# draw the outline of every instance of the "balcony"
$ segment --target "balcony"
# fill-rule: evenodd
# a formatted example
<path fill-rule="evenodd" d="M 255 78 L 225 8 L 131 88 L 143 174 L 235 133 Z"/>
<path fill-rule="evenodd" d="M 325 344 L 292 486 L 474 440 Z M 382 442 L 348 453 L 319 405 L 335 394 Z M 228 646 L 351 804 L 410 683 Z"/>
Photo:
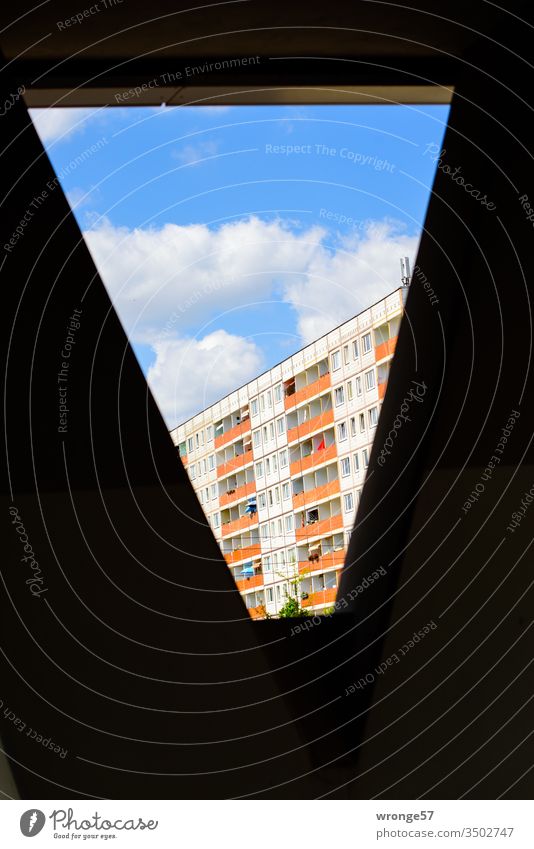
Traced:
<path fill-rule="evenodd" d="M 324 554 L 314 561 L 300 561 L 298 566 L 299 574 L 309 573 L 317 571 L 323 571 L 334 566 L 343 566 L 346 552 L 343 550 L 333 552 L 329 552 Z"/>
<path fill-rule="evenodd" d="M 290 468 L 290 476 L 299 475 L 321 464 L 336 458 L 337 454 L 336 443 L 331 443 L 333 444 L 322 450 L 313 452 L 305 457 L 291 463 Z"/>
<path fill-rule="evenodd" d="M 395 349 L 397 342 L 398 337 L 395 336 L 375 347 L 375 357 L 376 361 L 381 360 L 390 355 L 394 354 Z"/>
<path fill-rule="evenodd" d="M 261 548 L 260 544 L 256 544 L 229 552 L 224 555 L 225 559 L 228 564 L 234 564 L 244 560 L 249 560 L 254 557 L 259 557 L 261 554 Z"/>
<path fill-rule="evenodd" d="M 301 603 L 303 608 L 312 607 L 328 603 L 332 604 L 335 602 L 337 593 L 337 588 L 334 587 L 311 593 L 310 593 L 307 599 L 302 599 Z"/>
<path fill-rule="evenodd" d="M 334 423 L 334 412 L 333 409 L 324 412 L 306 421 L 287 431 L 287 439 L 289 443 L 302 439 L 310 434 Z"/>
<path fill-rule="evenodd" d="M 263 574 L 258 574 L 252 577 L 241 579 L 236 579 L 235 583 L 237 587 L 240 592 L 260 587 L 263 587 Z"/>
<path fill-rule="evenodd" d="M 295 529 L 296 541 L 305 540 L 308 538 L 320 536 L 325 536 L 339 530 L 343 530 L 343 521 L 341 513 L 334 516 L 317 521 Z"/>
<path fill-rule="evenodd" d="M 223 538 L 227 537 L 237 532 L 250 529 L 258 525 L 258 514 L 250 516 L 243 516 L 235 520 L 226 523 L 221 526 L 221 533 Z"/>
<path fill-rule="evenodd" d="M 229 491 L 219 496 L 219 500 L 220 506 L 223 507 L 237 501 L 242 500 L 256 491 L 254 481 L 238 487 L 234 491 Z"/>
<path fill-rule="evenodd" d="M 378 384 L 378 397 L 381 401 L 384 398 L 386 390 L 387 384 L 387 380 L 384 381 Z"/>
<path fill-rule="evenodd" d="M 218 466 L 217 471 L 218 478 L 223 477 L 245 466 L 253 461 L 253 452 L 251 450 L 245 452 Z"/>
<path fill-rule="evenodd" d="M 303 506 L 307 503 L 312 503 L 336 494 L 340 492 L 340 487 L 339 478 L 330 482 L 293 496 L 293 507 L 295 510 Z"/>
<path fill-rule="evenodd" d="M 326 374 L 289 396 L 286 396 L 284 402 L 286 410 L 290 409 L 299 404 L 319 394 L 327 389 L 331 386 L 331 378 L 330 373 L 326 373 Z"/>
<path fill-rule="evenodd" d="M 250 419 L 246 419 L 246 420 L 228 430 L 219 436 L 216 437 L 214 442 L 216 450 L 231 442 L 235 439 L 250 431 L 251 427 Z"/>
<path fill-rule="evenodd" d="M 264 605 L 260 605 L 256 607 L 247 608 L 248 614 L 254 619 L 262 619 L 266 617 L 266 613 Z"/>

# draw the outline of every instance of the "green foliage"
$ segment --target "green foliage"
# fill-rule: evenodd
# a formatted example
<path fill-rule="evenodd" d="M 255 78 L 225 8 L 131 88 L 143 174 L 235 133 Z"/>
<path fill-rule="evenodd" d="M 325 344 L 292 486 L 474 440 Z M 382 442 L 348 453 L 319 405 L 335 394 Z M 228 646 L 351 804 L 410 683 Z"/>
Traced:
<path fill-rule="evenodd" d="M 301 607 L 299 600 L 293 597 L 288 597 L 283 607 L 279 610 L 278 615 L 281 618 L 303 617 L 308 615 L 308 611 Z"/>

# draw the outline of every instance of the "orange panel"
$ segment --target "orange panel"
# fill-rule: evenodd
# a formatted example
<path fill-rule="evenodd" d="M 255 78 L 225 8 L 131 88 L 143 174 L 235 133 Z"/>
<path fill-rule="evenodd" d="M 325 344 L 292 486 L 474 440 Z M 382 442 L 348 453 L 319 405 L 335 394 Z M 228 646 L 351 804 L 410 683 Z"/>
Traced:
<path fill-rule="evenodd" d="M 383 399 L 385 395 L 387 384 L 387 380 L 386 380 L 381 383 L 378 384 L 378 395 L 379 399 Z"/>
<path fill-rule="evenodd" d="M 293 508 L 297 509 L 307 503 L 311 503 L 335 494 L 340 492 L 340 487 L 339 480 L 337 479 L 326 484 L 320 486 L 313 489 L 299 494 L 293 497 Z"/>
<path fill-rule="evenodd" d="M 244 560 L 250 559 L 261 554 L 261 548 L 259 544 L 242 548 L 226 554 L 224 556 L 227 563 L 235 563 Z"/>
<path fill-rule="evenodd" d="M 320 451 L 316 451 L 304 458 L 293 462 L 290 466 L 290 474 L 292 475 L 300 474 L 321 464 L 335 458 L 337 454 L 336 444 L 335 443 Z"/>
<path fill-rule="evenodd" d="M 304 387 L 293 394 L 285 398 L 285 410 L 290 409 L 298 404 L 315 396 L 331 386 L 331 377 L 329 372 L 313 382 Z"/>
<path fill-rule="evenodd" d="M 375 347 L 375 357 L 377 361 L 381 360 L 390 355 L 394 353 L 397 342 L 397 336 L 391 338 L 385 342 Z"/>
<path fill-rule="evenodd" d="M 301 603 L 303 607 L 310 607 L 328 603 L 335 603 L 337 592 L 337 588 L 330 588 L 313 593 L 311 593 L 307 599 L 303 599 Z"/>
<path fill-rule="evenodd" d="M 345 549 L 328 553 L 320 557 L 318 561 L 299 561 L 299 574 L 310 572 L 322 571 L 333 566 L 343 565 L 346 553 Z"/>
<path fill-rule="evenodd" d="M 259 606 L 247 609 L 249 614 L 253 619 L 264 618 L 266 617 L 266 613 L 264 605 L 259 605 Z"/>
<path fill-rule="evenodd" d="M 237 488 L 232 492 L 221 495 L 219 500 L 221 508 L 222 507 L 233 502 L 241 500 L 255 492 L 255 483 L 254 481 Z"/>
<path fill-rule="evenodd" d="M 252 516 L 244 516 L 221 526 L 221 532 L 223 538 L 237 531 L 243 530 L 247 530 L 258 525 L 258 518 L 257 514 Z"/>
<path fill-rule="evenodd" d="M 240 592 L 263 586 L 263 574 L 259 574 L 249 578 L 240 579 L 235 581 L 236 585 Z"/>
<path fill-rule="evenodd" d="M 334 410 L 327 410 L 319 415 L 287 431 L 288 444 L 289 443 L 302 439 L 310 434 L 327 426 L 333 424 L 334 420 Z"/>
<path fill-rule="evenodd" d="M 252 461 L 253 457 L 252 449 L 217 467 L 217 474 L 219 478 L 223 477 L 244 466 L 248 463 Z"/>
<path fill-rule="evenodd" d="M 218 449 L 228 443 L 247 432 L 251 430 L 251 424 L 250 419 L 246 419 L 246 420 L 237 425 L 215 438 L 215 448 Z"/>
<path fill-rule="evenodd" d="M 299 540 L 317 536 L 323 536 L 335 531 L 343 528 L 343 523 L 341 514 L 304 526 L 295 530 L 296 539 Z"/>

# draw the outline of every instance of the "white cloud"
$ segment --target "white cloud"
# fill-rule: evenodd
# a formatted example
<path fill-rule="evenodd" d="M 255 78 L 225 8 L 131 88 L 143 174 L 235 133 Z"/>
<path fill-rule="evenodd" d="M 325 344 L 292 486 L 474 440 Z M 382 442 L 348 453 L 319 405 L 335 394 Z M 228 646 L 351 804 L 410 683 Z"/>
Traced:
<path fill-rule="evenodd" d="M 85 232 L 86 240 L 120 317 L 132 341 L 152 345 L 157 359 L 149 374 L 150 384 L 164 413 L 175 421 L 200 409 L 255 376 L 261 369 L 260 347 L 244 338 L 222 331 L 210 332 L 209 323 L 217 317 L 219 327 L 226 311 L 271 300 L 285 301 L 294 309 L 297 334 L 305 345 L 364 309 L 400 285 L 400 256 L 414 257 L 418 241 L 389 220 L 369 225 L 366 230 L 332 238 L 323 228 L 293 229 L 281 220 L 265 221 L 253 216 L 212 229 L 204 225 L 165 225 L 158 229 L 116 227 L 106 220 Z M 248 337 L 258 332 L 276 332 L 277 327 L 243 328 Z"/>
<path fill-rule="evenodd" d="M 55 142 L 64 141 L 69 138 L 75 133 L 81 133 L 86 128 L 87 122 L 101 113 L 102 109 L 82 108 L 51 108 L 42 109 L 30 109 L 30 115 L 43 144 L 50 146 Z"/>
<path fill-rule="evenodd" d="M 242 337 L 219 330 L 198 339 L 179 338 L 155 343 L 156 363 L 149 368 L 147 379 L 159 406 L 170 428 L 194 414 L 255 377 L 263 368 L 261 352 L 253 342 Z"/>
<path fill-rule="evenodd" d="M 214 156 L 218 152 L 219 142 L 213 141 L 202 141 L 195 145 L 191 144 L 186 145 L 180 149 L 172 152 L 172 157 L 182 163 L 188 165 L 195 164 L 207 158 Z"/>

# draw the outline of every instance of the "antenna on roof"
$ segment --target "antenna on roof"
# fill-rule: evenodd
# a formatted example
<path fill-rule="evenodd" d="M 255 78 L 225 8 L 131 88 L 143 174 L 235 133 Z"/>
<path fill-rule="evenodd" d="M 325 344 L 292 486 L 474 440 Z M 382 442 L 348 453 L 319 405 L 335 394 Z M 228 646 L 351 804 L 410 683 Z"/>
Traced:
<path fill-rule="evenodd" d="M 401 269 L 401 281 L 403 286 L 409 286 L 411 281 L 410 261 L 408 257 L 404 257 L 400 259 Z"/>

